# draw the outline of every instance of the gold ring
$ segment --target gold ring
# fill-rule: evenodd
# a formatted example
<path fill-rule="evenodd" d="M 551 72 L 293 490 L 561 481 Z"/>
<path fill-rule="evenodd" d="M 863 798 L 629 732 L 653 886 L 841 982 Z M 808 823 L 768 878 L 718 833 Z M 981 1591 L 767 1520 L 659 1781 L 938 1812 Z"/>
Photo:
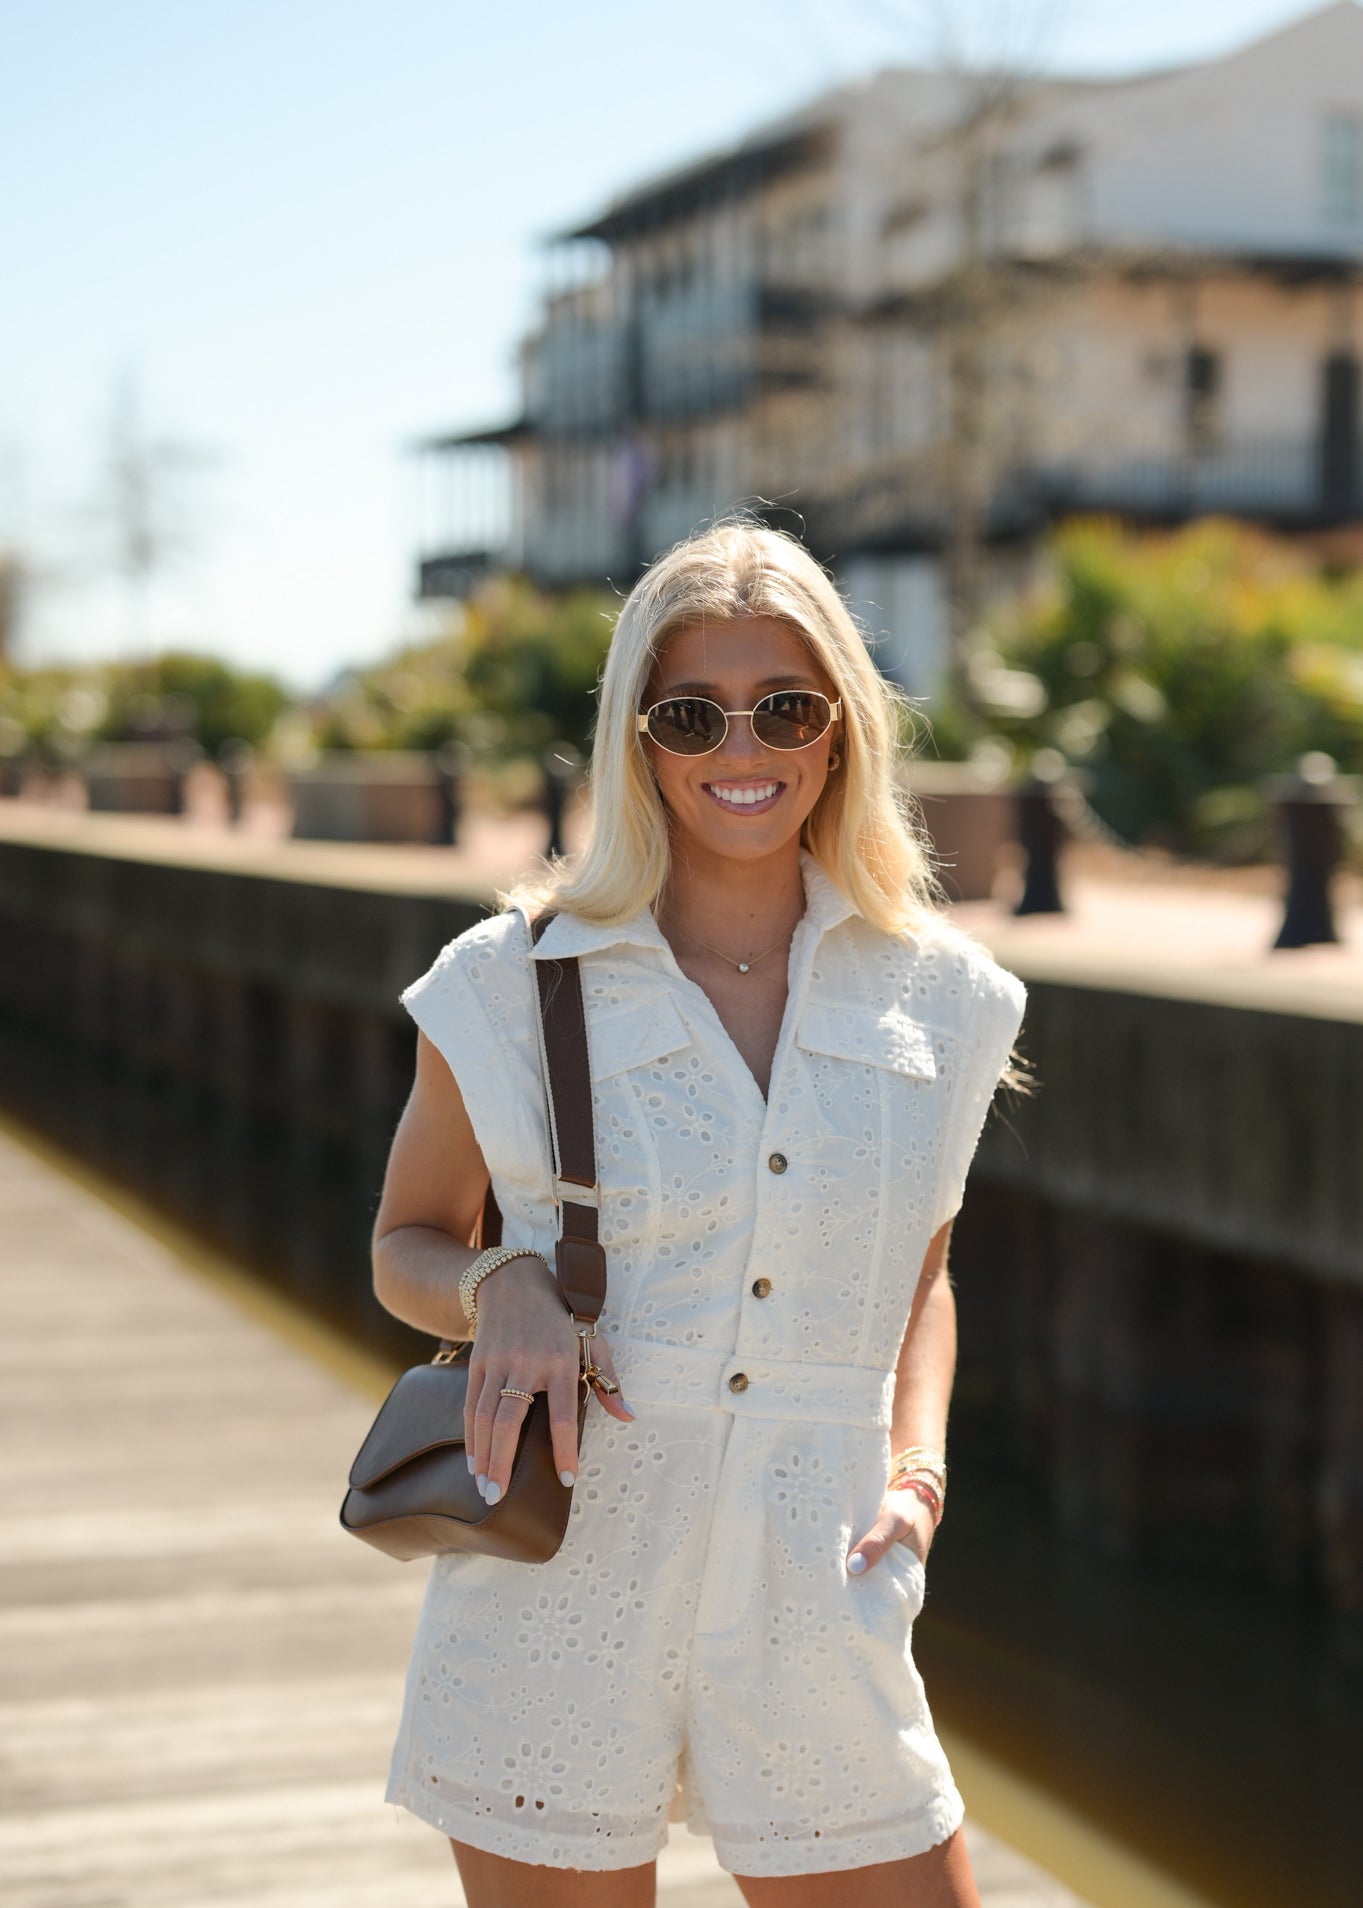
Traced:
<path fill-rule="evenodd" d="M 500 1397 L 517 1397 L 533 1404 L 535 1394 L 518 1388 L 510 1387 L 503 1387 L 500 1392 Z"/>

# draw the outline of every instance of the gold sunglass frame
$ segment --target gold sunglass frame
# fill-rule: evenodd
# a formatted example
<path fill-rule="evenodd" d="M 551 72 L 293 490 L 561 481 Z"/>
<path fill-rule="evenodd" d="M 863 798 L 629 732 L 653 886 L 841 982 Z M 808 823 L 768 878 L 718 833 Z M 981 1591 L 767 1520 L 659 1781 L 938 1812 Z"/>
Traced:
<path fill-rule="evenodd" d="M 713 698 L 691 695 L 664 697 L 636 716 L 636 732 L 647 736 L 666 752 L 687 759 L 697 759 L 703 755 L 716 752 L 727 741 L 729 720 L 733 717 L 746 717 L 750 720 L 765 703 L 782 694 L 795 693 L 817 695 L 828 704 L 829 720 L 825 728 L 808 742 L 785 748 L 764 741 L 754 733 L 754 738 L 762 746 L 779 754 L 796 753 L 814 745 L 828 735 L 834 723 L 841 720 L 841 699 L 833 700 L 816 691 L 781 691 L 777 690 L 762 698 L 751 710 L 725 710 Z M 673 701 L 707 702 L 725 717 L 725 729 L 709 749 L 687 751 L 672 748 L 651 733 L 649 719 L 654 711 Z"/>

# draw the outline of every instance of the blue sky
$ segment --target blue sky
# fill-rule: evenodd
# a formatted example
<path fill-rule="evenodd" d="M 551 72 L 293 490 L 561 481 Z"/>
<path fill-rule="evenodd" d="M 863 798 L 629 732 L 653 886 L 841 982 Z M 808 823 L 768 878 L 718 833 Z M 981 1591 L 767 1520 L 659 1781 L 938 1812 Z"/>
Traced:
<path fill-rule="evenodd" d="M 1302 0 L 1147 0 L 1142 7 L 1072 0 L 688 0 L 686 6 L 453 0 L 232 0 L 0 0 L 0 176 L 6 181 L 0 236 L 0 540 L 18 544 L 35 572 L 20 640 L 25 660 L 126 653 L 137 631 L 275 670 L 300 687 L 383 652 L 420 627 L 409 593 L 418 522 L 409 441 L 432 429 L 498 420 L 516 408 L 513 344 L 533 312 L 542 269 L 537 240 L 641 177 L 705 150 L 859 72 L 932 53 L 936 17 L 948 12 L 974 37 L 1026 18 L 1057 71 L 1115 72 L 1216 54 L 1311 10 Z M 101 467 L 115 409 L 136 394 L 146 432 L 185 454 L 174 492 L 183 544 L 137 620 L 110 568 Z"/>

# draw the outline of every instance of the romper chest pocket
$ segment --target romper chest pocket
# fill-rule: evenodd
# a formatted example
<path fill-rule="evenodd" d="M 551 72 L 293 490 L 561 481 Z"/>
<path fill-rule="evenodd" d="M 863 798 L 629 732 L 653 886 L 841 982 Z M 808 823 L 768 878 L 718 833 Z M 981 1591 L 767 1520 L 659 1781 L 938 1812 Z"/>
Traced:
<path fill-rule="evenodd" d="M 805 1051 L 882 1068 L 925 1082 L 935 1081 L 940 1071 L 932 1030 L 894 1006 L 880 1011 L 860 1005 L 845 1005 L 829 1002 L 808 1002 L 802 1012 L 796 1035 L 797 1044 Z"/>
<path fill-rule="evenodd" d="M 591 1062 L 598 1176 L 602 1190 L 601 1236 L 612 1266 L 609 1309 L 618 1320 L 630 1318 L 638 1281 L 654 1258 L 664 1209 L 662 1160 L 665 1155 L 672 1170 L 695 1171 L 685 1152 L 679 1169 L 676 1157 L 686 1138 L 688 1099 L 683 1085 L 666 1077 L 664 1069 L 690 1069 L 692 1037 L 669 993 L 660 988 L 656 993 L 615 1006 L 588 1004 L 588 1036 Z"/>
<path fill-rule="evenodd" d="M 660 990 L 656 996 L 588 1015 L 588 1031 L 593 1079 L 601 1082 L 635 1067 L 645 1066 L 691 1044 L 691 1036 L 671 995 Z"/>

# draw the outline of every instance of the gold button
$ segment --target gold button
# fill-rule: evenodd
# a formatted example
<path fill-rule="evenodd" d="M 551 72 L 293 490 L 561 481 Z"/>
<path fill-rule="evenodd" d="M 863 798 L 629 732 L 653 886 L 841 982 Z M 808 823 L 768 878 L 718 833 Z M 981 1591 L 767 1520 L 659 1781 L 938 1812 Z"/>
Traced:
<path fill-rule="evenodd" d="M 730 1391 L 737 1393 L 743 1392 L 748 1386 L 749 1380 L 744 1372 L 735 1372 L 728 1381 Z"/>
<path fill-rule="evenodd" d="M 772 1288 L 770 1279 L 764 1277 L 760 1277 L 753 1282 L 751 1289 L 753 1295 L 760 1299 L 766 1298 L 770 1293 Z"/>
<path fill-rule="evenodd" d="M 772 1172 L 778 1174 L 784 1173 L 787 1169 L 788 1163 L 786 1156 L 779 1152 L 774 1152 L 769 1157 L 768 1165 Z"/>

